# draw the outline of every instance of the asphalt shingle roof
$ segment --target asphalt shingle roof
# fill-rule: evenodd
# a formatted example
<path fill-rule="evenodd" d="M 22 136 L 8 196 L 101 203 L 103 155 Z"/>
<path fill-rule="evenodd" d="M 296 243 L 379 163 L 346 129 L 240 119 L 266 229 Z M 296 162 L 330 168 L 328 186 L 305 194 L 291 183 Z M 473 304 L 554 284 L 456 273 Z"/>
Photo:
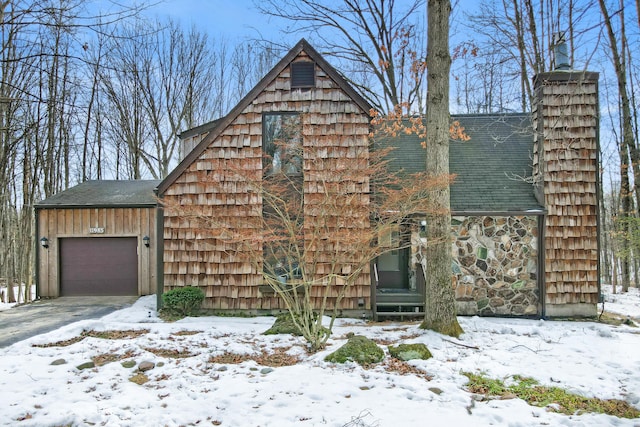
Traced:
<path fill-rule="evenodd" d="M 544 210 L 534 195 L 533 185 L 525 179 L 532 176 L 532 162 L 533 132 L 530 114 L 504 114 L 500 115 L 452 115 L 452 120 L 457 120 L 471 139 L 467 141 L 450 140 L 450 172 L 457 175 L 451 187 L 451 208 L 454 213 L 520 213 Z M 415 134 L 407 135 L 402 134 L 382 142 L 383 146 L 389 144 L 397 147 L 389 156 L 394 159 L 390 162 L 391 168 L 411 173 L 424 171 L 426 151 L 420 144 L 421 140 Z"/>
<path fill-rule="evenodd" d="M 157 206 L 157 200 L 154 191 L 161 181 L 157 180 L 93 180 L 85 182 L 54 195 L 36 204 L 40 208 L 55 207 L 59 208 L 64 207 L 132 207 Z"/>
<path fill-rule="evenodd" d="M 530 178 L 532 173 L 533 132 L 530 114 L 508 114 L 504 115 L 454 115 L 451 119 L 459 121 L 466 134 L 470 137 L 470 141 L 450 140 L 450 173 L 457 175 L 451 187 L 451 208 L 454 213 L 523 213 L 535 211 L 541 212 L 543 208 L 535 198 L 533 185 L 525 179 Z M 37 207 L 107 207 L 156 206 L 157 200 L 154 191 L 162 181 L 154 180 L 140 180 L 120 181 L 99 180 L 86 182 L 50 197 L 38 203 Z M 409 173 L 424 171 L 427 152 L 421 145 L 419 137 L 414 134 L 391 137 L 378 142 L 384 145 L 391 144 L 397 148 L 391 154 L 390 168 L 398 170 L 402 169 Z"/>

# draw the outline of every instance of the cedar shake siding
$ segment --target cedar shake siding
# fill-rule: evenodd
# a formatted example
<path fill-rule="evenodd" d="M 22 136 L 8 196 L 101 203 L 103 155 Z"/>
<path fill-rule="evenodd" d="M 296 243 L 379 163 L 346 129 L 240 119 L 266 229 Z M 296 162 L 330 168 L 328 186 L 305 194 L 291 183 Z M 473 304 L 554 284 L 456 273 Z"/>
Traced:
<path fill-rule="evenodd" d="M 322 196 L 322 181 L 331 179 L 332 171 L 343 165 L 367 168 L 370 126 L 369 107 L 345 82 L 305 41 L 301 41 L 228 116 L 201 130 L 202 134 L 186 135 L 190 140 L 200 141 L 175 170 L 160 186 L 159 193 L 167 206 L 178 203 L 200 210 L 205 215 L 216 218 L 216 223 L 238 227 L 237 217 L 246 218 L 244 227 L 255 227 L 258 223 L 255 216 L 262 213 L 261 195 L 251 191 L 263 177 L 263 118 L 265 113 L 297 113 L 301 117 L 302 131 L 305 222 L 313 220 L 313 201 Z M 282 301 L 270 292 L 261 292 L 263 282 L 261 272 L 230 244 L 198 228 L 195 222 L 184 219 L 167 207 L 164 211 L 164 291 L 190 285 L 202 288 L 206 296 L 204 308 L 220 310 L 280 310 L 285 308 Z M 370 309 L 370 272 L 364 272 L 340 304 L 344 310 Z M 291 89 L 290 62 L 304 62 L 312 65 L 315 72 L 314 87 Z M 362 176 L 353 184 L 360 192 L 360 218 L 350 218 L 349 226 L 368 228 L 368 177 Z M 318 246 L 314 258 L 321 264 L 316 273 L 321 274 L 329 268 L 331 255 Z M 325 289 L 318 286 L 314 291 L 313 298 L 320 299 Z"/>
<path fill-rule="evenodd" d="M 557 71 L 538 75 L 534 80 L 538 102 L 534 110 L 535 126 L 537 132 L 534 147 L 534 165 L 538 195 L 547 211 L 544 233 L 544 253 L 545 273 L 544 280 L 546 288 L 545 311 L 548 316 L 596 316 L 599 293 L 598 246 L 598 141 L 598 74 L 587 72 L 568 72 Z"/>

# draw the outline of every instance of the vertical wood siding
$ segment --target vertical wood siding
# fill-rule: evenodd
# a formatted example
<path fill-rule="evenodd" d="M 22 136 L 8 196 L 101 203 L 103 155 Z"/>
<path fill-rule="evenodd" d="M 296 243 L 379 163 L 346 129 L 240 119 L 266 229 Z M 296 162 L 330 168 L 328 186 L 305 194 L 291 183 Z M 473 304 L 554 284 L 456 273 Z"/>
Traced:
<path fill-rule="evenodd" d="M 246 218 L 246 227 L 256 226 L 255 216 L 262 213 L 262 199 L 251 191 L 247 180 L 262 180 L 262 114 L 269 112 L 296 112 L 301 114 L 303 128 L 305 211 L 305 221 L 314 221 L 308 209 L 322 190 L 320 182 L 331 177 L 333 168 L 346 165 L 357 168 L 357 158 L 365 159 L 361 166 L 367 167 L 370 117 L 339 86 L 316 65 L 316 87 L 308 90 L 290 89 L 289 67 L 285 68 L 222 133 L 174 182 L 163 195 L 166 200 L 197 207 L 204 214 L 215 217 L 217 223 L 224 223 L 237 224 L 236 217 Z M 197 224 L 184 219 L 169 209 L 164 210 L 164 291 L 183 286 L 200 286 L 206 293 L 205 307 L 214 309 L 251 310 L 276 310 L 285 308 L 282 301 L 276 296 L 261 293 L 259 287 L 263 284 L 261 273 L 229 244 L 199 232 Z M 342 303 L 342 309 L 370 309 L 370 279 L 368 271 L 361 275 Z M 361 203 L 364 208 L 357 214 L 364 217 L 335 222 L 368 229 L 368 192 L 362 192 Z M 315 257 L 326 266 L 320 266 L 319 274 L 329 268 L 329 253 L 318 248 Z M 362 190 L 368 190 L 367 176 L 353 186 Z M 323 291 L 322 287 L 314 289 L 314 297 L 319 301 Z M 300 61 L 309 60 L 303 51 L 295 60 Z M 239 168 L 243 171 L 242 177 L 237 175 Z"/>
<path fill-rule="evenodd" d="M 156 293 L 157 287 L 156 212 L 155 208 L 43 208 L 38 210 L 39 226 L 39 236 L 48 238 L 50 248 L 44 249 L 38 243 L 39 259 L 38 267 L 39 275 L 39 289 L 41 297 L 56 297 L 60 296 L 59 269 L 59 239 L 70 237 L 85 237 L 90 238 L 113 237 L 138 237 L 138 289 L 139 295 L 147 295 Z M 90 234 L 89 227 L 103 227 L 105 232 L 101 234 Z M 146 248 L 141 239 L 146 235 L 150 237 L 150 247 Z"/>
<path fill-rule="evenodd" d="M 597 76 L 592 73 L 573 73 L 558 77 L 558 73 L 545 73 L 537 78 L 538 107 L 534 110 L 538 132 L 534 159 L 534 168 L 542 179 L 541 186 L 547 211 L 545 229 L 545 267 L 546 303 L 551 305 L 572 304 L 598 304 L 597 185 L 597 145 L 598 111 Z"/>

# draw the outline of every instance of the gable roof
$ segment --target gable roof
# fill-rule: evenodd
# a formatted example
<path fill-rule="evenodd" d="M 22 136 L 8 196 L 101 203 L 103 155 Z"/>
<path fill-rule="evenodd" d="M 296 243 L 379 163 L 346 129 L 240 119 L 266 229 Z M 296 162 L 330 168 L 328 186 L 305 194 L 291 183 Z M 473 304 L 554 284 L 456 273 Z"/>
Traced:
<path fill-rule="evenodd" d="M 303 50 L 315 63 L 319 67 L 346 92 L 349 97 L 361 108 L 364 113 L 369 114 L 372 107 L 357 91 L 353 89 L 337 70 L 332 66 L 303 38 L 292 48 L 228 114 L 223 118 L 198 127 L 204 130 L 210 127 L 210 133 L 192 150 L 185 157 L 178 165 L 158 186 L 158 192 L 161 196 L 168 188 L 202 153 L 209 145 L 213 141 L 242 113 L 260 93 L 264 91 L 267 87 Z M 182 135 L 187 135 L 189 131 L 185 131 Z"/>
<path fill-rule="evenodd" d="M 157 200 L 154 191 L 161 181 L 157 180 L 90 180 L 56 194 L 36 204 L 36 208 L 94 207 L 150 207 L 157 206 Z"/>
<path fill-rule="evenodd" d="M 186 130 L 177 135 L 181 139 L 185 139 L 194 136 L 202 134 L 206 132 L 210 132 L 214 128 L 220 124 L 225 117 L 222 117 L 192 128 Z"/>
<path fill-rule="evenodd" d="M 452 115 L 450 119 L 459 121 L 470 141 L 450 140 L 450 173 L 457 175 L 450 188 L 450 200 L 452 213 L 465 214 L 500 213 L 504 214 L 517 213 L 541 214 L 544 210 L 535 197 L 533 184 L 529 181 L 532 175 L 532 162 L 533 132 L 530 114 L 491 114 L 487 115 Z M 380 143 L 386 146 L 391 145 L 397 148 L 389 155 L 392 159 L 389 164 L 392 170 L 403 170 L 409 173 L 421 172 L 425 171 L 425 157 L 429 153 L 420 145 L 421 139 L 415 134 L 408 135 L 402 134 L 392 138 L 384 138 Z"/>

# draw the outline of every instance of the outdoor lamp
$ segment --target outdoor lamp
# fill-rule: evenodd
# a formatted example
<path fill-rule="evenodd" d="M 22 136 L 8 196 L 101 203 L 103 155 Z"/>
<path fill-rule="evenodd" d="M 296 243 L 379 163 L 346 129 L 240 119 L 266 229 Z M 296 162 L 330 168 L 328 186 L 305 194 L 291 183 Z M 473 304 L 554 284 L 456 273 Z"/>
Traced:
<path fill-rule="evenodd" d="M 47 248 L 49 247 L 48 240 L 46 237 L 42 237 L 40 240 L 40 243 L 42 247 L 46 249 Z"/>
<path fill-rule="evenodd" d="M 146 235 L 145 235 L 142 240 L 143 240 L 144 245 L 147 247 L 151 246 L 150 245 L 150 237 Z"/>

